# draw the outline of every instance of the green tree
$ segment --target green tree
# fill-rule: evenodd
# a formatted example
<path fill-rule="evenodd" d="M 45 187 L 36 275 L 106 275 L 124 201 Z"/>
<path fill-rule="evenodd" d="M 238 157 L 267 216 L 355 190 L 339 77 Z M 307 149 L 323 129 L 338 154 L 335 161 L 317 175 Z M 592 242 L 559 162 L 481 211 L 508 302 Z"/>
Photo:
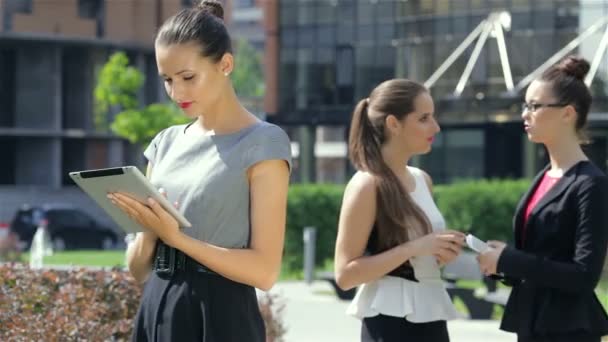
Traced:
<path fill-rule="evenodd" d="M 147 146 L 158 132 L 167 127 L 188 122 L 189 120 L 175 105 L 167 103 L 156 103 L 148 106 L 143 109 L 132 109 L 124 111 L 118 114 L 111 126 L 111 130 L 116 134 L 128 140 L 133 144 L 137 144 L 143 147 Z"/>
<path fill-rule="evenodd" d="M 236 93 L 242 98 L 258 98 L 264 95 L 265 87 L 260 53 L 250 44 L 244 39 L 237 40 L 235 51 L 235 68 L 231 76 Z"/>
<path fill-rule="evenodd" d="M 145 147 L 157 133 L 168 126 L 184 123 L 189 121 L 173 103 L 154 103 L 142 108 L 137 98 L 137 94 L 144 82 L 144 74 L 136 68 L 129 65 L 128 57 L 122 52 L 114 53 L 101 70 L 94 95 L 95 101 L 96 122 L 98 129 L 107 130 L 107 115 L 112 107 L 118 107 L 122 111 L 116 115 L 109 127 L 113 133 L 135 144 Z"/>
<path fill-rule="evenodd" d="M 95 126 L 98 131 L 107 131 L 108 117 L 109 111 L 114 107 L 118 107 L 125 110 L 136 109 L 139 105 L 137 98 L 137 93 L 143 84 L 144 80 L 143 74 L 136 68 L 129 65 L 129 61 L 127 55 L 123 52 L 118 52 L 113 54 L 102 68 L 98 76 L 97 84 L 94 90 L 95 106 Z"/>

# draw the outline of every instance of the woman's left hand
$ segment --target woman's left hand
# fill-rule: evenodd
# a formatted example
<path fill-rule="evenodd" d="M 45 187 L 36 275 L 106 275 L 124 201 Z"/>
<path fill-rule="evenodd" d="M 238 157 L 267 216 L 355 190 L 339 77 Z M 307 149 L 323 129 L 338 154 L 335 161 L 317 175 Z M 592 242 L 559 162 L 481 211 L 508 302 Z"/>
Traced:
<path fill-rule="evenodd" d="M 149 197 L 147 205 L 143 204 L 124 193 L 116 192 L 114 193 L 109 193 L 108 197 L 114 205 L 118 206 L 122 210 L 132 219 L 145 228 L 154 233 L 166 244 L 172 246 L 181 233 L 179 229 L 179 224 L 158 202 Z"/>
<path fill-rule="evenodd" d="M 479 264 L 480 271 L 487 276 L 497 273 L 497 264 L 501 254 L 506 246 L 505 242 L 495 241 L 488 241 L 489 248 L 479 254 L 477 257 Z"/>

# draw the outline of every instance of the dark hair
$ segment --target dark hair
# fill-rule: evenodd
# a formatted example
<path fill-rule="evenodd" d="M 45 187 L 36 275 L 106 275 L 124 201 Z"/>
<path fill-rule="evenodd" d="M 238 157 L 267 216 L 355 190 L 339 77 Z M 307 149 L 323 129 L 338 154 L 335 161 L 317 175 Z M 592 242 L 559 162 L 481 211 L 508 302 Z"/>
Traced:
<path fill-rule="evenodd" d="M 587 142 L 587 135 L 585 131 L 588 115 L 592 101 L 592 97 L 589 89 L 583 81 L 590 68 L 590 64 L 585 59 L 573 56 L 568 56 L 559 63 L 554 65 L 545 71 L 540 78 L 540 81 L 549 83 L 558 103 L 571 104 L 575 109 L 577 113 L 577 117 L 575 125 L 576 132 L 582 142 Z"/>
<path fill-rule="evenodd" d="M 381 147 L 387 140 L 385 125 L 386 119 L 390 114 L 400 120 L 415 110 L 414 102 L 418 95 L 428 91 L 425 87 L 415 82 L 405 79 L 393 79 L 382 83 L 373 90 L 368 99 L 360 100 L 354 111 L 350 128 L 349 143 L 349 152 L 351 161 L 356 168 L 371 173 L 375 178 L 378 192 L 377 201 L 377 211 L 375 225 L 377 230 L 376 249 L 380 251 L 386 250 L 410 240 L 411 233 L 427 234 L 432 231 L 430 223 L 427 217 L 409 195 L 397 176 L 385 162 L 381 153 Z"/>
<path fill-rule="evenodd" d="M 161 27 L 158 32 L 155 40 L 157 44 L 166 45 L 181 44 L 193 42 L 200 45 L 202 57 L 209 57 L 212 61 L 217 62 L 222 58 L 224 54 L 232 52 L 231 40 L 223 21 L 223 8 L 220 2 L 216 0 L 202 0 L 199 4 L 192 8 L 182 10 L 167 20 Z"/>

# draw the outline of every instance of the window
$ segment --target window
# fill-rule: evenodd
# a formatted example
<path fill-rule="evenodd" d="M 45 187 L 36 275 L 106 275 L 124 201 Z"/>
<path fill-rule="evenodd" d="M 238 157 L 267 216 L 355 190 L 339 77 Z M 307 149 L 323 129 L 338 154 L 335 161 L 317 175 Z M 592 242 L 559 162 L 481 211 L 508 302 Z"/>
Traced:
<path fill-rule="evenodd" d="M 464 35 L 462 39 L 460 39 L 460 41 L 464 40 L 464 36 L 468 35 L 472 29 L 470 26 L 470 19 L 468 15 L 464 15 L 460 16 L 457 16 L 453 17 L 452 22 L 452 30 L 451 32 L 456 35 L 460 35 L 460 34 Z"/>
<path fill-rule="evenodd" d="M 529 10 L 517 9 L 517 10 L 513 12 L 511 17 L 512 19 L 512 28 L 519 31 L 523 30 L 530 29 L 532 24 L 531 19 L 531 13 Z"/>
<path fill-rule="evenodd" d="M 394 18 L 395 14 L 395 6 L 396 8 L 395 2 L 391 1 L 384 2 L 382 1 L 378 1 L 376 5 L 377 9 L 377 13 L 375 14 L 377 18 L 381 18 L 383 21 Z"/>
<path fill-rule="evenodd" d="M 307 48 L 300 48 L 297 50 L 296 71 L 296 86 L 295 91 L 296 109 L 307 109 L 309 104 L 310 89 L 312 84 L 311 79 L 312 50 Z"/>
<path fill-rule="evenodd" d="M 419 14 L 423 14 L 422 15 L 426 14 L 430 15 L 434 13 L 435 3 L 435 2 L 448 3 L 448 1 L 437 0 L 419 0 L 418 2 L 419 10 Z"/>
<path fill-rule="evenodd" d="M 312 91 L 318 94 L 317 96 L 321 104 L 326 105 L 333 105 L 336 101 L 336 80 L 335 57 L 335 49 L 331 48 L 318 48 L 317 53 L 316 74 L 318 77 L 317 87 L 314 87 Z"/>
<path fill-rule="evenodd" d="M 422 156 L 420 160 L 422 168 L 434 176 L 434 181 L 438 183 L 447 182 L 451 182 L 463 179 L 479 178 L 484 176 L 484 134 L 482 129 L 445 129 L 442 133 L 438 135 L 433 145 L 433 152 Z"/>
<path fill-rule="evenodd" d="M 511 0 L 511 6 L 513 10 L 529 11 L 530 9 L 530 0 Z"/>
<path fill-rule="evenodd" d="M 297 23 L 298 8 L 297 4 L 286 3 L 282 1 L 280 3 L 280 16 L 281 26 L 292 26 Z"/>
<path fill-rule="evenodd" d="M 355 12 L 354 1 L 338 1 L 337 4 L 338 5 L 337 10 L 339 17 L 338 23 L 354 23 L 355 19 Z"/>
<path fill-rule="evenodd" d="M 336 55 L 336 78 L 338 103 L 343 104 L 352 104 L 354 93 L 354 76 L 355 72 L 354 59 L 354 52 L 351 46 L 345 46 L 341 47 L 338 47 Z"/>
<path fill-rule="evenodd" d="M 283 111 L 288 111 L 295 108 L 296 80 L 296 50 L 292 48 L 283 48 L 280 52 L 280 59 L 279 82 L 280 89 L 279 94 L 280 101 L 279 108 Z"/>
<path fill-rule="evenodd" d="M 449 17 L 436 17 L 433 19 L 434 25 L 434 35 L 439 38 L 438 36 L 448 34 L 452 32 L 451 23 L 451 18 Z"/>
<path fill-rule="evenodd" d="M 297 46 L 297 34 L 298 30 L 295 28 L 283 28 L 281 31 L 280 36 L 281 46 L 284 47 L 289 47 L 293 48 Z"/>
<path fill-rule="evenodd" d="M 390 44 L 395 37 L 395 26 L 392 22 L 391 24 L 383 24 L 379 25 L 377 34 L 377 38 L 376 41 L 382 43 L 388 43 Z"/>
<path fill-rule="evenodd" d="M 308 26 L 310 27 L 300 27 L 297 32 L 298 32 L 298 46 L 301 47 L 308 47 L 313 45 L 315 38 L 315 32 L 313 26 Z"/>
<path fill-rule="evenodd" d="M 102 9 L 103 4 L 103 0 L 78 0 L 78 16 L 85 18 L 94 19 L 98 18 L 100 10 Z"/>
<path fill-rule="evenodd" d="M 336 9 L 337 7 L 335 3 L 329 2 L 322 2 L 317 4 L 316 11 L 316 19 L 317 23 L 324 24 L 334 23 L 336 20 Z"/>
<path fill-rule="evenodd" d="M 551 29 L 555 28 L 555 24 L 556 20 L 555 15 L 553 9 L 547 9 L 543 8 L 541 9 L 536 9 L 533 13 L 532 28 L 536 30 L 544 30 Z"/>
<path fill-rule="evenodd" d="M 311 2 L 308 2 L 304 3 L 300 3 L 298 8 L 297 15 L 297 21 L 298 25 L 308 25 L 313 23 L 314 19 L 314 10 L 313 3 Z"/>
<path fill-rule="evenodd" d="M 8 50 L 0 49 L 0 109 L 0 127 L 13 127 L 15 124 L 15 103 L 17 86 L 16 85 L 16 71 L 17 67 L 15 50 Z"/>
<path fill-rule="evenodd" d="M 318 33 L 317 31 L 318 41 L 319 45 L 324 46 L 331 46 L 331 47 L 335 46 L 336 42 L 336 30 L 334 25 L 323 25 L 318 27 Z"/>
<path fill-rule="evenodd" d="M 357 22 L 359 25 L 368 24 L 372 24 L 375 14 L 375 8 L 376 4 L 372 3 L 368 0 L 361 0 L 358 2 L 357 13 Z"/>
<path fill-rule="evenodd" d="M 514 32 L 508 39 L 509 41 L 507 47 L 509 55 L 509 60 L 511 67 L 513 76 L 515 81 L 526 76 L 540 65 L 531 65 L 530 60 L 530 56 L 531 52 L 530 49 L 514 49 L 511 47 L 526 46 L 531 46 L 532 37 L 525 33 L 520 33 Z"/>
<path fill-rule="evenodd" d="M 453 14 L 464 15 L 467 15 L 469 11 L 469 1 L 467 0 L 461 0 L 459 1 L 454 1 L 450 2 L 452 15 Z"/>
<path fill-rule="evenodd" d="M 363 43 L 369 43 L 374 41 L 375 39 L 374 35 L 375 27 L 374 25 L 369 24 L 367 25 L 359 25 L 358 30 L 358 34 L 357 38 L 358 42 Z"/>
<path fill-rule="evenodd" d="M 351 23 L 339 23 L 337 30 L 337 40 L 338 44 L 350 44 L 354 42 L 355 40 L 355 28 L 353 24 Z"/>

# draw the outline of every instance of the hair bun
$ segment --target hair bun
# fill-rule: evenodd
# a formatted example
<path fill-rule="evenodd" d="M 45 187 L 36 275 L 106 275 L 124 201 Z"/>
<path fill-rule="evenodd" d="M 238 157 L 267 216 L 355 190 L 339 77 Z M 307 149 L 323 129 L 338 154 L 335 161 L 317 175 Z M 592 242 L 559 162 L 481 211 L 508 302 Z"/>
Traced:
<path fill-rule="evenodd" d="M 572 76 L 580 80 L 584 80 L 585 77 L 590 69 L 590 65 L 588 61 L 583 58 L 578 57 L 574 56 L 570 56 L 562 60 L 557 67 L 557 69 L 563 72 L 568 75 Z"/>
<path fill-rule="evenodd" d="M 222 20 L 224 19 L 224 12 L 222 4 L 219 1 L 215 0 L 201 0 L 196 7 L 198 10 L 211 14 L 216 17 Z"/>

